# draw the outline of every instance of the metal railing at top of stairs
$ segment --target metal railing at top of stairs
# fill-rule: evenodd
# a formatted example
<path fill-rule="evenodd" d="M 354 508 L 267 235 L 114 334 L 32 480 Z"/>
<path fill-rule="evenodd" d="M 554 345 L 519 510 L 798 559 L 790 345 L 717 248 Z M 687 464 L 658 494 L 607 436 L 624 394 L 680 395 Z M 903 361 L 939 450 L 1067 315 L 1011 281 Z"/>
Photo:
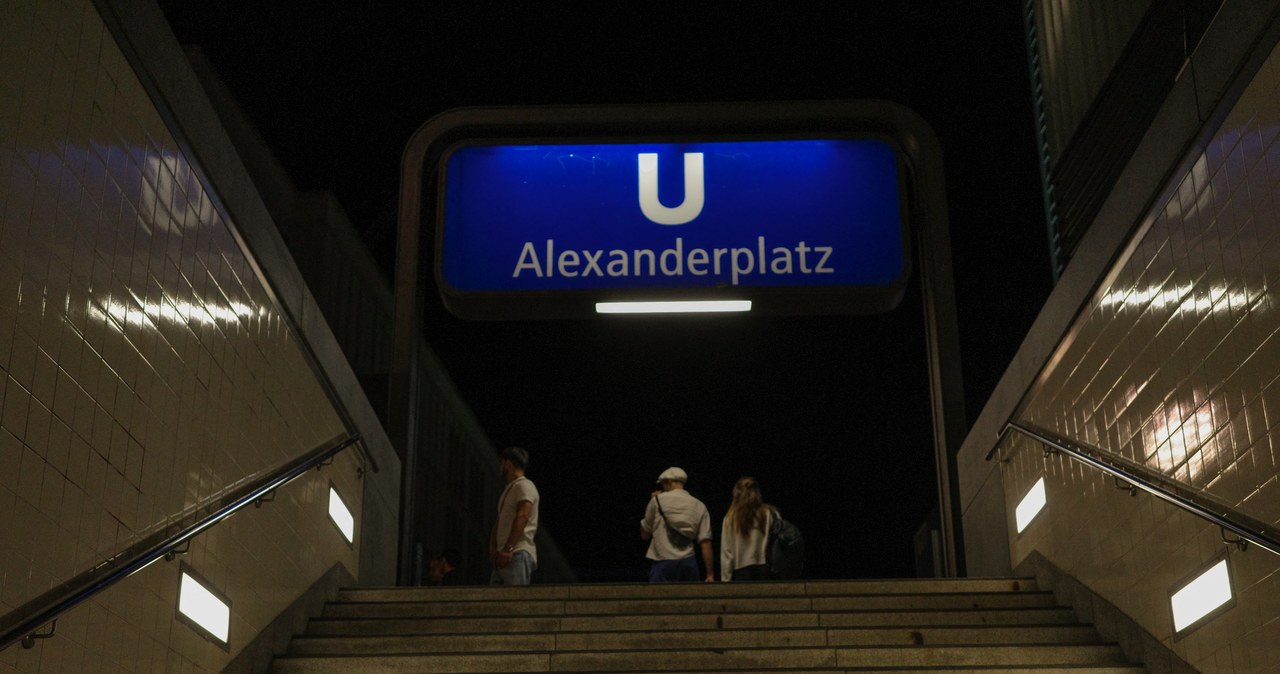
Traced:
<path fill-rule="evenodd" d="M 269 502 L 271 493 L 312 469 L 327 466 L 337 454 L 360 441 L 361 436 L 357 433 L 340 440 L 334 439 L 289 462 L 265 477 L 245 486 L 214 504 L 198 509 L 181 520 L 145 538 L 125 550 L 22 605 L 0 618 L 0 652 L 20 641 L 25 649 L 33 647 L 36 640 L 54 636 L 58 617 L 98 593 L 139 571 L 162 557 L 169 561 L 184 551 L 177 550 L 196 536 L 225 520 L 248 505 Z M 45 625 L 50 625 L 50 631 L 41 633 L 35 631 Z"/>
<path fill-rule="evenodd" d="M 1243 551 L 1251 543 L 1280 556 L 1280 533 L 1266 524 L 1229 508 L 1204 494 L 1155 474 L 1151 471 L 1114 455 L 1063 437 L 1051 431 L 1033 425 L 1008 422 L 1000 434 L 996 444 L 985 457 L 988 462 L 999 450 L 1011 430 L 1042 443 L 1046 455 L 1061 453 L 1082 464 L 1103 472 L 1128 485 L 1126 489 L 1134 496 L 1139 489 L 1222 528 L 1224 543 L 1236 545 Z M 1226 531 L 1238 536 L 1238 540 L 1231 540 L 1226 537 Z"/>

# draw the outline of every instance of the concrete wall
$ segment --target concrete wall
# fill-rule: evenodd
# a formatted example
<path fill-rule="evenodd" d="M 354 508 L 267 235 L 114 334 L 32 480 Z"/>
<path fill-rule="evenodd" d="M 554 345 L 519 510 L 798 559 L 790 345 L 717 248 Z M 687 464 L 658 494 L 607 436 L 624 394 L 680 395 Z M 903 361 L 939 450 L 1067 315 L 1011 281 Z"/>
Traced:
<path fill-rule="evenodd" d="M 399 468 L 349 370 L 343 371 L 323 323 L 265 214 L 215 119 L 199 118 L 199 91 L 156 9 L 147 3 L 107 3 L 103 13 L 88 0 L 15 0 L 0 9 L 0 205 L 0 532 L 0 614 L 8 611 L 175 520 L 354 426 L 367 436 L 384 470 L 361 481 L 359 453 L 348 450 L 331 466 L 281 489 L 274 503 L 244 512 L 196 539 L 184 560 L 232 601 L 231 648 L 224 651 L 173 619 L 178 585 L 177 564 L 157 563 L 58 620 L 58 636 L 30 650 L 11 648 L 0 654 L 0 672 L 219 671 L 256 633 L 338 563 L 360 575 L 392 577 Z M 350 548 L 326 516 L 330 480 L 357 516 L 357 543 Z M 173 109 L 177 97 L 197 113 Z M 330 372 L 317 376 L 316 361 Z"/>

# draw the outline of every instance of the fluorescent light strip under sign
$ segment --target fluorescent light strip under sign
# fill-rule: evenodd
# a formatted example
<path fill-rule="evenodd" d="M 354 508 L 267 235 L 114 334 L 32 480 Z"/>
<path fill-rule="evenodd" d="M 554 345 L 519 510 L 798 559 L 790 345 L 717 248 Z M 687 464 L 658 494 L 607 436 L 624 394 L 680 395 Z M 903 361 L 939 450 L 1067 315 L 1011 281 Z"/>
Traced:
<path fill-rule="evenodd" d="M 1202 618 L 1230 601 L 1232 596 L 1227 560 L 1223 559 L 1173 594 L 1171 598 L 1175 632 L 1179 632 L 1194 624 Z"/>
<path fill-rule="evenodd" d="M 193 577 L 184 571 L 181 575 L 181 579 L 178 611 L 224 644 L 228 642 L 229 626 L 229 605 Z"/>
<path fill-rule="evenodd" d="M 600 314 L 682 313 L 713 313 L 746 312 L 751 310 L 752 303 L 748 300 L 720 300 L 718 301 L 659 301 L 637 302 L 602 302 L 596 303 L 596 311 Z"/>

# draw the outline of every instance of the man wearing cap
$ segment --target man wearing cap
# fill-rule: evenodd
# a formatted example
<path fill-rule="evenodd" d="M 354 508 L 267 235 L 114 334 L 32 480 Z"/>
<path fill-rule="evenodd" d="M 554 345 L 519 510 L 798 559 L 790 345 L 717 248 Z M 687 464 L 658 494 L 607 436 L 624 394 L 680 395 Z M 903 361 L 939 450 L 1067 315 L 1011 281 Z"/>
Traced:
<path fill-rule="evenodd" d="M 709 513 L 704 504 L 684 489 L 689 476 L 681 468 L 671 467 L 661 473 L 658 478 L 661 489 L 653 492 L 641 523 L 641 538 L 650 541 L 646 557 L 653 561 L 649 575 L 650 582 L 697 581 L 700 577 L 694 551 L 695 545 L 700 548 L 705 570 L 702 579 L 706 582 L 714 582 L 713 554 Z"/>
<path fill-rule="evenodd" d="M 524 475 L 529 459 L 527 451 L 518 447 L 509 447 L 501 452 L 499 466 L 506 484 L 499 501 L 497 520 L 491 533 L 489 544 L 489 555 L 494 567 L 490 580 L 493 585 L 528 585 L 537 562 L 534 540 L 538 525 L 538 509 L 539 495 L 535 485 Z"/>

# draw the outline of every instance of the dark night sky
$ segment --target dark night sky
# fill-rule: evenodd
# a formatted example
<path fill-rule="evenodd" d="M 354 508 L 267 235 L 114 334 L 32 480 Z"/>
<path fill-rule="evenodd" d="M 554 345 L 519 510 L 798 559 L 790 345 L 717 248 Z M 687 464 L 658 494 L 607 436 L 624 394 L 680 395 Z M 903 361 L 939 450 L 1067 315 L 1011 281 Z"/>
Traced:
<path fill-rule="evenodd" d="M 202 47 L 300 187 L 334 191 L 391 277 L 400 152 L 416 128 L 436 113 L 459 106 L 884 98 L 913 108 L 941 138 L 945 161 L 968 416 L 975 418 L 1033 320 L 1051 285 L 1034 138 L 1020 4 L 926 0 L 811 2 L 400 3 L 373 11 L 365 3 L 319 0 L 300 5 L 230 0 L 160 2 L 181 42 Z M 898 310 L 878 317 L 755 317 L 475 323 L 453 319 L 431 298 L 425 334 L 496 445 L 525 445 L 534 456 L 530 474 L 543 493 L 542 519 L 584 579 L 640 579 L 645 567 L 636 525 L 656 474 L 672 463 L 690 471 L 690 491 L 708 503 L 717 534 L 734 479 L 749 473 L 809 538 L 811 576 L 829 578 L 912 576 L 911 537 L 936 501 L 922 313 L 915 282 Z"/>

